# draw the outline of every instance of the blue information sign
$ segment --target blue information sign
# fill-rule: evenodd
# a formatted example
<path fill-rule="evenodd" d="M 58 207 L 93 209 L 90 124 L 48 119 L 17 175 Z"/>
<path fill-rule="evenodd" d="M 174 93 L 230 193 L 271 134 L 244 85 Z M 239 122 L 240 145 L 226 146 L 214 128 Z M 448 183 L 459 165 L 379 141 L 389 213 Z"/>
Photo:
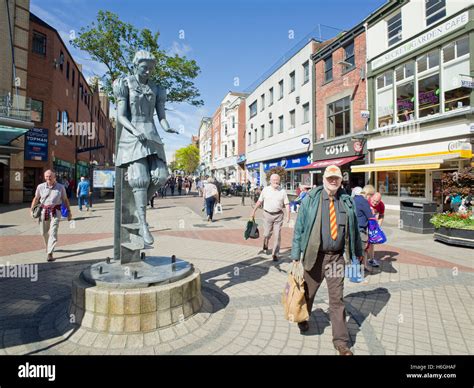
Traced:
<path fill-rule="evenodd" d="M 44 128 L 31 128 L 25 135 L 25 160 L 29 160 L 48 161 L 48 130 Z"/>

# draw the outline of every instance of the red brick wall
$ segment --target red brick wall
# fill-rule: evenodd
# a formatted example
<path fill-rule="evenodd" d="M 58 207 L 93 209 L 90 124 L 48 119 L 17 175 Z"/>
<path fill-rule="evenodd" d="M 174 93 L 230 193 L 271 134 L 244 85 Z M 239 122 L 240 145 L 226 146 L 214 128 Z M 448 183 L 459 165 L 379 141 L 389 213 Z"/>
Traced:
<path fill-rule="evenodd" d="M 238 109 L 238 146 L 237 153 L 238 155 L 245 154 L 246 150 L 246 145 L 245 141 L 246 135 L 246 104 L 244 99 L 242 99 Z"/>
<path fill-rule="evenodd" d="M 342 74 L 345 69 L 343 65 L 337 63 L 344 60 L 344 50 L 342 47 L 333 52 L 333 80 L 325 85 L 324 76 L 324 60 L 321 60 L 315 64 L 316 84 L 316 139 L 318 142 L 322 133 L 327 140 L 327 104 L 335 99 L 351 96 L 351 124 L 352 132 L 358 132 L 364 130 L 366 123 L 366 119 L 362 119 L 360 111 L 366 109 L 366 80 L 360 80 L 361 68 L 365 67 L 366 48 L 365 45 L 365 34 L 364 32 L 354 38 L 355 62 L 355 68 L 347 73 Z"/>
<path fill-rule="evenodd" d="M 214 114 L 212 118 L 212 136 L 211 140 L 212 144 L 211 151 L 211 158 L 213 162 L 214 156 L 218 157 L 220 156 L 221 138 L 220 139 L 221 125 L 221 108 L 219 107 Z M 215 144 L 214 145 L 215 139 L 217 139 L 217 143 Z"/>
<path fill-rule="evenodd" d="M 35 123 L 35 126 L 49 129 L 48 162 L 30 161 L 25 161 L 25 167 L 53 168 L 53 158 L 58 158 L 74 164 L 76 143 L 80 146 L 79 136 L 56 135 L 57 111 L 67 111 L 69 122 L 94 122 L 99 141 L 107 148 L 78 154 L 78 160 L 89 162 L 93 158 L 101 164 L 108 162 L 112 165 L 112 155 L 115 143 L 114 132 L 108 119 L 104 112 L 100 112 L 101 120 L 95 112 L 95 107 L 99 108 L 99 96 L 98 92 L 93 93 L 84 78 L 77 66 L 55 31 L 35 22 L 30 21 L 28 69 L 27 95 L 34 99 L 43 101 L 43 121 Z M 37 31 L 47 36 L 46 56 L 42 56 L 32 52 L 33 31 Z M 81 83 L 85 91 L 91 95 L 91 110 L 79 96 L 79 87 Z M 54 66 L 54 60 L 59 58 L 61 50 L 64 56 L 63 70 Z M 95 145 L 97 139 L 85 141 L 84 147 Z M 69 63 L 69 80 L 66 76 L 68 61 Z M 73 69 L 75 79 L 72 87 Z"/>

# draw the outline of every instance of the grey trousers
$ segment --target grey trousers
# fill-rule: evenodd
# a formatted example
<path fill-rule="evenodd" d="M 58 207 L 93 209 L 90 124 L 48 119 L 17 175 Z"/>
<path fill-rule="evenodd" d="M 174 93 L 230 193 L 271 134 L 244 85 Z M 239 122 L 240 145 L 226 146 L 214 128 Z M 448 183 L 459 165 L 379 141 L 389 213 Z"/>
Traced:
<path fill-rule="evenodd" d="M 339 267 L 341 264 L 344 268 L 344 259 L 342 254 L 326 254 L 319 252 L 314 267 L 309 271 L 305 271 L 304 275 L 306 300 L 309 313 L 310 315 L 312 308 L 316 293 L 322 283 L 323 279 L 326 278 L 328 288 L 329 300 L 329 314 L 331 323 L 333 338 L 333 343 L 335 347 L 342 345 L 350 346 L 349 342 L 350 340 L 346 322 L 346 317 L 345 306 L 343 300 L 344 270 L 340 273 L 326 273 L 326 269 L 335 265 Z"/>
<path fill-rule="evenodd" d="M 268 245 L 269 240 L 274 232 L 273 247 L 273 255 L 277 255 L 279 253 L 281 241 L 281 230 L 283 222 L 283 216 L 284 216 L 283 212 L 276 214 L 271 214 L 265 211 L 264 212 L 264 218 L 263 216 L 264 224 L 264 239 L 265 245 Z"/>
<path fill-rule="evenodd" d="M 44 214 L 42 213 L 40 218 L 39 225 L 40 232 L 43 236 L 47 251 L 47 254 L 53 254 L 54 250 L 57 243 L 58 232 L 59 228 L 60 216 L 56 217 L 52 217 L 48 220 L 44 220 Z M 56 211 L 60 213 L 60 210 Z"/>

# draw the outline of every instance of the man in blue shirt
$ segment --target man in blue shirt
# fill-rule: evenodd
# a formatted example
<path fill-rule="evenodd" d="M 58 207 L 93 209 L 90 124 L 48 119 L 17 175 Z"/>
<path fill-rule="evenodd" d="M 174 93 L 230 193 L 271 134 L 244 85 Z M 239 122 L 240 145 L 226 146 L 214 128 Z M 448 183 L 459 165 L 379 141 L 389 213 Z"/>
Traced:
<path fill-rule="evenodd" d="M 88 212 L 89 210 L 89 197 L 91 193 L 90 190 L 90 182 L 83 176 L 81 176 L 81 180 L 78 185 L 77 190 L 77 195 L 78 201 L 79 211 L 82 211 L 82 206 L 84 203 Z"/>

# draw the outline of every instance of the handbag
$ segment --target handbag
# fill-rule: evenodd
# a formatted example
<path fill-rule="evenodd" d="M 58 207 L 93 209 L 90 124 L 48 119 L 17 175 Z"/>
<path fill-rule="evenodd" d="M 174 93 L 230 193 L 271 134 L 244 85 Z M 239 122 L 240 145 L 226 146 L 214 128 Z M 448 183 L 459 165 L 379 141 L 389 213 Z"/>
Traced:
<path fill-rule="evenodd" d="M 222 205 L 219 203 L 218 202 L 215 206 L 214 213 L 218 214 L 222 214 L 223 210 L 222 212 Z"/>
<path fill-rule="evenodd" d="M 42 202 L 40 199 L 40 202 L 35 205 L 32 210 L 32 215 L 34 219 L 40 218 L 41 214 L 42 206 L 43 204 L 49 196 L 52 190 L 50 189 L 48 193 L 44 198 Z"/>
<path fill-rule="evenodd" d="M 259 235 L 258 224 L 256 223 L 254 217 L 247 222 L 247 224 L 246 229 L 244 233 L 244 237 L 246 241 L 248 238 L 257 239 L 259 238 Z"/>
<path fill-rule="evenodd" d="M 385 233 L 383 232 L 376 219 L 372 218 L 368 220 L 368 243 L 373 244 L 382 244 L 386 242 L 387 240 Z"/>
<path fill-rule="evenodd" d="M 61 204 L 61 213 L 62 217 L 63 217 L 67 218 L 68 216 L 69 211 L 68 211 L 67 207 L 63 204 Z"/>
<path fill-rule="evenodd" d="M 284 317 L 291 322 L 299 323 L 310 319 L 305 296 L 304 277 L 303 278 L 304 270 L 301 262 L 293 263 L 293 265 L 288 276 L 287 282 L 283 291 L 282 301 L 284 312 Z"/>

